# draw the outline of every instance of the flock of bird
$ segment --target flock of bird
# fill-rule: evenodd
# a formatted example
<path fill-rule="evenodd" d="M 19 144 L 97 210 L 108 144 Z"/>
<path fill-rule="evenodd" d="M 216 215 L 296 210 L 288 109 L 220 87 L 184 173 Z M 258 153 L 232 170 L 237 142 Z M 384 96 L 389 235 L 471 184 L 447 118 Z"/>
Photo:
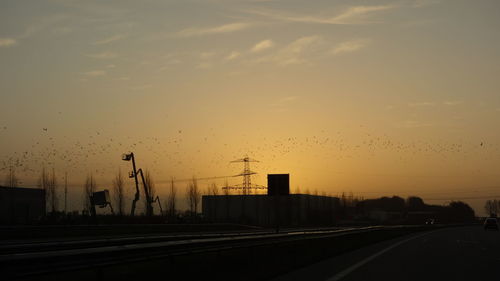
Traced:
<path fill-rule="evenodd" d="M 0 175 L 8 173 L 10 169 L 15 169 L 17 177 L 36 179 L 43 167 L 50 169 L 54 168 L 61 175 L 66 172 L 74 179 L 81 179 L 91 172 L 95 177 L 112 178 L 119 168 L 128 171 L 130 165 L 121 161 L 121 154 L 133 151 L 136 155 L 139 166 L 148 168 L 159 178 L 170 179 L 173 175 L 171 171 L 185 175 L 198 175 L 197 168 L 206 176 L 216 176 L 208 174 L 212 170 L 237 174 L 242 167 L 228 163 L 247 154 L 261 161 L 258 167 L 261 172 L 272 170 L 276 167 L 273 163 L 282 159 L 296 159 L 300 156 L 309 155 L 314 159 L 325 159 L 329 161 L 341 161 L 354 158 L 365 159 L 373 158 L 389 153 L 397 155 L 401 161 L 411 161 L 413 157 L 434 157 L 431 159 L 466 159 L 474 155 L 481 155 L 486 159 L 500 159 L 500 144 L 481 141 L 463 141 L 457 142 L 418 140 L 406 142 L 384 135 L 376 135 L 372 133 L 365 133 L 355 138 L 341 132 L 320 132 L 316 135 L 302 137 L 294 136 L 280 138 L 261 135 L 241 136 L 229 139 L 226 135 L 218 135 L 213 128 L 206 135 L 194 136 L 188 135 L 182 130 L 176 130 L 167 137 L 152 136 L 148 137 L 138 136 L 113 136 L 105 132 L 97 131 L 89 132 L 81 137 L 61 136 L 44 127 L 40 129 L 40 134 L 36 136 L 30 146 L 20 151 L 4 151 L 0 153 Z M 9 134 L 9 129 L 5 126 L 0 134 Z"/>

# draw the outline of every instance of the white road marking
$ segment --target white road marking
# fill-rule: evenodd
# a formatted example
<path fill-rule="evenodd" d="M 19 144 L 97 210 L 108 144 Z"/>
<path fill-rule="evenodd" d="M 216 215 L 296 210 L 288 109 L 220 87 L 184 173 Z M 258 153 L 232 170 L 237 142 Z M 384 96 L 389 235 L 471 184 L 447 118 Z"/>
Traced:
<path fill-rule="evenodd" d="M 431 231 L 415 236 L 409 238 L 398 242 L 374 254 L 349 267 L 333 276 L 326 280 L 327 281 L 336 281 L 340 280 L 355 270 L 374 259 L 381 255 L 402 244 L 407 242 L 421 237 L 427 235 L 427 234 L 437 232 L 435 231 Z"/>

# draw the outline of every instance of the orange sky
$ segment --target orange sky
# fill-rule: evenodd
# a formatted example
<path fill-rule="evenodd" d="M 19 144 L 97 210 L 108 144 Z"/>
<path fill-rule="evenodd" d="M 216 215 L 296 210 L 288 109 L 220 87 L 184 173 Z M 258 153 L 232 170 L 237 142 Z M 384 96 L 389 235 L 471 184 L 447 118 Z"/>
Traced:
<path fill-rule="evenodd" d="M 80 208 L 81 187 L 87 174 L 94 174 L 101 188 L 109 188 L 114 174 L 119 169 L 125 172 L 130 168 L 119 158 L 123 152 L 135 151 L 140 166 L 149 169 L 156 180 L 159 194 L 164 196 L 167 182 L 172 176 L 178 179 L 238 174 L 244 167 L 228 162 L 246 155 L 261 161 L 252 168 L 259 173 L 253 182 L 265 185 L 266 173 L 291 173 L 291 190 L 316 190 L 334 195 L 350 191 L 364 197 L 417 195 L 439 204 L 455 199 L 465 199 L 481 214 L 484 200 L 500 196 L 500 134 L 498 129 L 500 106 L 498 74 L 500 39 L 497 1 L 349 1 L 232 1 L 218 0 L 196 1 L 147 1 L 145 5 L 132 1 L 48 1 L 3 1 L 0 5 L 0 171 L 4 175 L 12 165 L 24 186 L 34 186 L 42 166 L 55 168 L 60 178 L 68 171 L 74 208 Z"/>

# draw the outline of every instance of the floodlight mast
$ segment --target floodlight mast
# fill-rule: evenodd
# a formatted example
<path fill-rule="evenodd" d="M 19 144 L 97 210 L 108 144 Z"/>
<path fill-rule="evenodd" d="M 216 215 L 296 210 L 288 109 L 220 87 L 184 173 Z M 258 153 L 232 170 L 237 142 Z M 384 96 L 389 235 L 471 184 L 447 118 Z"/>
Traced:
<path fill-rule="evenodd" d="M 136 192 L 132 203 L 131 210 L 131 216 L 134 216 L 137 201 L 139 201 L 140 197 L 139 185 L 138 181 L 136 168 L 135 159 L 133 152 L 132 152 L 128 154 L 123 154 L 122 159 L 122 160 L 127 161 L 133 160 L 132 161 L 133 169 L 132 173 L 129 174 L 129 177 L 134 177 L 135 181 L 136 188 Z"/>

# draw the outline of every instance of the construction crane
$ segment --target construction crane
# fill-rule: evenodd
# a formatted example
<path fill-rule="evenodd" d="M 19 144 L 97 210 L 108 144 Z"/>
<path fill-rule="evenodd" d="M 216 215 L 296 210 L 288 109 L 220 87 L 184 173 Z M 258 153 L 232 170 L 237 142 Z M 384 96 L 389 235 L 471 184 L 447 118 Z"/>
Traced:
<path fill-rule="evenodd" d="M 133 171 L 129 172 L 129 178 L 135 178 L 136 192 L 134 198 L 132 202 L 131 212 L 131 216 L 134 216 L 135 212 L 136 204 L 140 199 L 140 195 L 139 184 L 137 175 L 140 174 L 142 181 L 145 195 L 146 199 L 146 216 L 153 216 L 153 209 L 152 202 L 160 202 L 158 196 L 154 201 L 150 194 L 150 190 L 145 181 L 144 176 L 142 169 L 136 169 L 135 157 L 133 152 L 130 153 L 122 155 L 122 160 L 127 161 L 132 161 Z M 160 209 L 161 211 L 161 204 Z"/>

